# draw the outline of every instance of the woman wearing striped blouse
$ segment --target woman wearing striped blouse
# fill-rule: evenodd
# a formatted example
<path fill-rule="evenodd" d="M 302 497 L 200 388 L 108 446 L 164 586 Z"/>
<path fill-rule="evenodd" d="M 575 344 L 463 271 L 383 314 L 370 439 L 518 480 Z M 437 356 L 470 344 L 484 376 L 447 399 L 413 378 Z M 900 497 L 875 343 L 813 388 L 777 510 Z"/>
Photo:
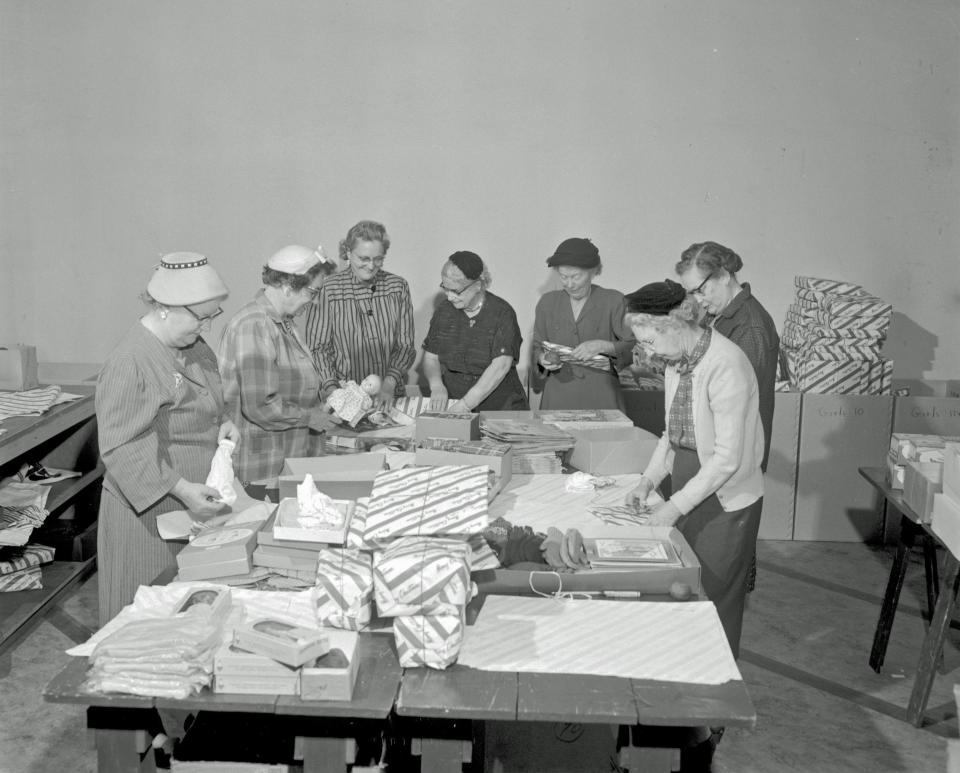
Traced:
<path fill-rule="evenodd" d="M 176 253 L 164 256 L 148 284 L 144 297 L 150 308 L 111 352 L 100 374 L 96 392 L 96 407 L 100 453 L 106 468 L 98 522 L 99 617 L 102 626 L 132 600 L 138 586 L 149 583 L 160 573 L 175 566 L 179 543 L 167 543 L 159 537 L 155 519 L 162 513 L 186 508 L 197 520 L 212 517 L 221 509 L 218 491 L 203 484 L 220 439 L 240 440 L 236 427 L 226 417 L 216 357 L 201 335 L 218 314 L 229 291 L 204 256 L 194 253 Z"/>
<path fill-rule="evenodd" d="M 306 325 L 307 339 L 321 376 L 321 395 L 325 400 L 341 381 L 351 380 L 359 383 L 369 375 L 379 375 L 383 381 L 379 401 L 390 406 L 396 396 L 403 396 L 408 372 L 415 359 L 413 308 L 408 284 L 404 279 L 382 269 L 390 241 L 383 225 L 372 221 L 361 221 L 352 227 L 340 245 L 341 258 L 348 261 L 349 268 L 331 276 L 324 283 L 316 303 L 309 310 Z"/>

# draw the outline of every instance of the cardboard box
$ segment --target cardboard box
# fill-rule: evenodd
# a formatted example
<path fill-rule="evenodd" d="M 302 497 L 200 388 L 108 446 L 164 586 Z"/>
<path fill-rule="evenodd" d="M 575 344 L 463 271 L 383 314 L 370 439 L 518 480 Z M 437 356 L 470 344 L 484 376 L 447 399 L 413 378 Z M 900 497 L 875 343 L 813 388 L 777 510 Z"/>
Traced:
<path fill-rule="evenodd" d="M 326 656 L 303 666 L 301 670 L 300 694 L 302 700 L 326 700 L 351 701 L 359 670 L 359 641 L 357 632 L 330 629 L 325 631 L 329 639 L 330 651 Z M 345 659 L 348 665 L 341 665 Z"/>
<path fill-rule="evenodd" d="M 960 397 L 910 396 L 896 396 L 894 402 L 893 430 L 897 432 L 918 433 L 953 436 L 960 436 Z"/>
<path fill-rule="evenodd" d="M 317 551 L 327 548 L 327 543 L 307 541 L 278 539 L 274 536 L 273 531 L 277 513 L 276 507 L 270 517 L 266 520 L 257 533 L 257 541 L 259 546 L 267 546 L 294 549 L 297 550 L 310 550 Z"/>
<path fill-rule="evenodd" d="M 891 436 L 888 454 L 888 458 L 891 463 L 898 465 L 903 465 L 911 461 L 922 462 L 933 462 L 942 463 L 944 446 L 947 442 L 960 440 L 960 438 L 946 437 L 938 435 L 898 432 L 894 431 Z"/>
<path fill-rule="evenodd" d="M 441 412 L 427 411 L 421 413 L 416 420 L 415 438 L 419 441 L 430 437 L 466 440 L 480 440 L 480 415 L 476 413 L 467 414 L 450 412 Z"/>
<path fill-rule="evenodd" d="M 465 626 L 464 614 L 420 615 L 399 616 L 394 618 L 393 629 L 399 664 L 403 668 L 414 668 L 424 666 L 436 669 L 443 669 L 455 662 L 461 649 Z"/>
<path fill-rule="evenodd" d="M 941 493 L 934 496 L 930 528 L 946 548 L 956 557 L 960 557 L 960 503 Z"/>
<path fill-rule="evenodd" d="M 638 592 L 643 594 L 660 595 L 668 594 L 671 585 L 676 582 L 688 584 L 695 594 L 699 592 L 701 566 L 693 550 L 678 530 L 672 527 L 636 526 L 629 536 L 641 538 L 669 539 L 682 562 L 682 566 L 652 566 L 630 571 L 612 571 L 586 570 L 562 575 L 548 570 L 534 572 L 506 568 L 474 570 L 471 575 L 481 594 L 533 595 L 537 592 L 549 594 L 561 591 L 599 592 L 603 591 Z M 622 532 L 606 532 L 601 528 L 588 534 L 593 538 L 610 535 L 623 536 Z"/>
<path fill-rule="evenodd" d="M 495 477 L 495 482 L 489 493 L 490 500 L 512 480 L 513 450 L 508 444 L 499 444 L 507 447 L 502 455 L 470 453 L 466 451 L 418 448 L 415 453 L 415 464 L 426 466 L 461 465 L 472 466 L 485 466 L 492 471 Z"/>
<path fill-rule="evenodd" d="M 942 493 L 943 465 L 933 462 L 909 462 L 905 465 L 904 484 L 904 501 L 917 515 L 922 523 L 929 523 L 931 519 L 934 494 Z"/>
<path fill-rule="evenodd" d="M 291 551 L 287 549 L 275 549 L 276 552 L 270 552 L 272 546 L 258 546 L 253 552 L 253 565 L 275 569 L 285 569 L 309 573 L 311 581 L 315 579 L 318 561 L 318 553 L 309 553 L 305 551 Z"/>
<path fill-rule="evenodd" d="M 889 458 L 886 461 L 886 471 L 885 480 L 892 490 L 903 490 L 905 482 L 905 465 L 896 463 Z"/>
<path fill-rule="evenodd" d="M 604 428 L 570 431 L 576 440 L 576 445 L 569 453 L 567 461 L 573 467 L 581 471 L 597 475 L 613 475 L 643 472 L 659 440 L 656 435 L 637 427 L 626 427 L 615 426 L 608 428 Z"/>
<path fill-rule="evenodd" d="M 566 430 L 603 428 L 614 426 L 633 427 L 633 422 L 624 412 L 614 409 L 586 409 L 572 410 L 539 410 L 534 412 L 535 418 L 542 422 L 552 424 Z"/>
<path fill-rule="evenodd" d="M 341 519 L 339 524 L 333 523 L 311 527 L 301 524 L 299 504 L 297 498 L 282 498 L 278 507 L 273 532 L 275 538 L 290 541 L 301 541 L 313 543 L 327 543 L 333 545 L 341 545 L 345 542 L 354 505 L 354 501 L 344 500 L 333 500 L 335 511 L 329 514 L 331 522 L 339 512 Z"/>
<path fill-rule="evenodd" d="M 386 454 L 378 452 L 363 453 L 315 457 L 289 458 L 285 460 L 279 479 L 279 493 L 281 498 L 289 497 L 296 498 L 296 486 L 303 482 L 305 474 L 311 474 L 318 490 L 334 499 L 355 500 L 370 494 L 376 474 L 386 468 Z"/>
<path fill-rule="evenodd" d="M 239 525 L 212 529 L 198 536 L 176 555 L 180 579 L 189 581 L 216 578 L 248 573 L 252 567 L 252 554 L 256 544 L 256 529 L 248 525 Z"/>
<path fill-rule="evenodd" d="M 295 695 L 299 693 L 300 675 L 298 669 L 283 664 L 267 656 L 255 654 L 238 649 L 231 644 L 225 644 L 215 653 L 213 693 L 243 693 L 254 694 Z"/>
<path fill-rule="evenodd" d="M 38 368 L 37 356 L 35 347 L 19 344 L 0 345 L 0 390 L 18 392 L 37 388 L 39 384 L 37 376 Z"/>
<path fill-rule="evenodd" d="M 886 462 L 891 430 L 892 396 L 836 395 L 802 394 L 794 539 L 817 541 L 868 541 L 881 539 L 883 532 L 883 501 L 879 494 L 859 476 L 858 468 L 862 466 L 883 467 Z"/>
<path fill-rule="evenodd" d="M 945 444 L 943 456 L 943 493 L 956 501 L 960 502 L 960 443 L 950 442 Z"/>
<path fill-rule="evenodd" d="M 778 392 L 774 394 L 775 404 L 767 469 L 764 478 L 764 498 L 758 538 L 772 540 L 793 540 L 801 407 L 801 394 L 797 392 Z"/>
<path fill-rule="evenodd" d="M 270 618 L 260 618 L 240 625 L 234 630 L 233 643 L 237 648 L 268 657 L 292 667 L 298 667 L 327 653 L 330 648 L 329 639 L 324 630 L 297 626 L 282 620 Z"/>

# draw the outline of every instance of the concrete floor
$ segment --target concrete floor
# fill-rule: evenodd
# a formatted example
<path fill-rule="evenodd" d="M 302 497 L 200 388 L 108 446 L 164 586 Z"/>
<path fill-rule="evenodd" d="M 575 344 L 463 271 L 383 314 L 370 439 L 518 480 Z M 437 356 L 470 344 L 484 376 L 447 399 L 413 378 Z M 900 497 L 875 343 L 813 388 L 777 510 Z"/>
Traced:
<path fill-rule="evenodd" d="M 909 568 L 883 671 L 876 675 L 866 663 L 891 561 L 890 551 L 856 543 L 760 542 L 758 588 L 750 598 L 744 626 L 741 670 L 757 709 L 758 722 L 754 731 L 729 730 L 718 748 L 713 769 L 718 773 L 769 773 L 773 771 L 944 773 L 947 763 L 946 739 L 959 737 L 952 685 L 960 679 L 960 632 L 951 630 L 944 658 L 945 673 L 938 675 L 927 709 L 927 724 L 919 730 L 901 720 L 907 705 L 925 625 L 921 617 L 923 568 L 917 553 Z M 96 756 L 88 739 L 82 708 L 43 702 L 42 689 L 69 659 L 63 652 L 73 642 L 56 627 L 45 620 L 7 657 L 10 670 L 0 677 L 0 773 L 94 772 Z M 606 727 L 525 727 L 515 743 L 510 726 L 487 733 L 490 768 L 495 771 L 611 771 L 612 735 Z M 83 625 L 96 626 L 96 576 L 64 603 L 64 610 Z"/>

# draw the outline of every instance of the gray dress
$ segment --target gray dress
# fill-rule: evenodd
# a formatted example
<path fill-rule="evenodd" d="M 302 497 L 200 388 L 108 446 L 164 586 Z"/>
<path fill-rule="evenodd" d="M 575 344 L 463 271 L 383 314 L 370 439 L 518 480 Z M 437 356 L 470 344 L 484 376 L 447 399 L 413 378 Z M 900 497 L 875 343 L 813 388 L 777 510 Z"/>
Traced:
<path fill-rule="evenodd" d="M 201 483 L 207 478 L 224 412 L 222 389 L 214 353 L 202 339 L 184 349 L 170 349 L 139 323 L 132 327 L 109 356 L 99 378 L 96 393 L 96 407 L 100 453 L 106 468 L 98 522 L 98 571 L 101 626 L 131 602 L 139 584 L 149 584 L 162 571 L 176 566 L 175 556 L 183 544 L 164 542 L 157 533 L 156 519 L 158 514 L 184 508 L 169 492 L 180 478 Z"/>

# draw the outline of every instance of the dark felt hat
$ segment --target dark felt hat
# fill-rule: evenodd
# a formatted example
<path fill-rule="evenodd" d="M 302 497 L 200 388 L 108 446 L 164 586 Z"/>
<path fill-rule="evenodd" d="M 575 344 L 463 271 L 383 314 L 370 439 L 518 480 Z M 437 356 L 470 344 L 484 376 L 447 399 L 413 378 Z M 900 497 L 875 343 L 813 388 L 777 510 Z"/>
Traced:
<path fill-rule="evenodd" d="M 558 246 L 553 255 L 547 259 L 547 267 L 567 266 L 587 269 L 596 268 L 601 264 L 598 248 L 588 238 L 573 237 L 565 240 Z"/>
<path fill-rule="evenodd" d="M 458 251 L 449 256 L 448 261 L 459 269 L 467 279 L 475 280 L 481 277 L 484 269 L 484 265 L 482 259 L 475 253 L 471 251 Z"/>
<path fill-rule="evenodd" d="M 636 314 L 665 315 L 681 304 L 687 295 L 686 291 L 682 285 L 666 278 L 663 282 L 650 283 L 625 296 L 627 313 Z"/>

